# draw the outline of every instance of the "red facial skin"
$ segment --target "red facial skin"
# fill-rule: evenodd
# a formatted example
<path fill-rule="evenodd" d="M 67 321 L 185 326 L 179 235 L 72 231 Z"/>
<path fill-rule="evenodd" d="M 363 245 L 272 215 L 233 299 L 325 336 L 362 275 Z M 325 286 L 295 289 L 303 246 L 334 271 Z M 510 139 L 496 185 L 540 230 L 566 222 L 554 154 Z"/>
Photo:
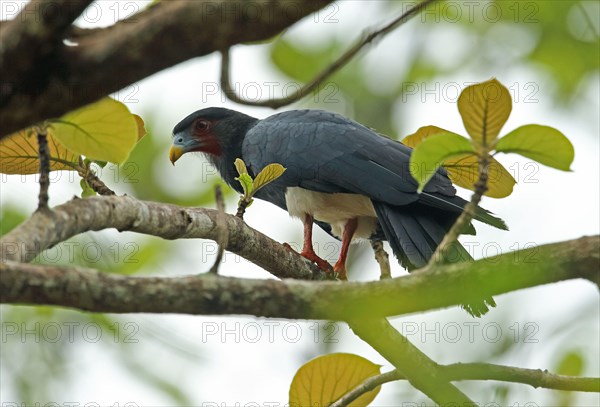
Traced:
<path fill-rule="evenodd" d="M 216 122 L 201 118 L 197 118 L 192 125 L 192 132 L 191 136 L 201 141 L 201 146 L 190 151 L 196 151 L 208 153 L 217 156 L 221 155 L 222 151 L 218 139 L 214 134 L 212 130 Z"/>

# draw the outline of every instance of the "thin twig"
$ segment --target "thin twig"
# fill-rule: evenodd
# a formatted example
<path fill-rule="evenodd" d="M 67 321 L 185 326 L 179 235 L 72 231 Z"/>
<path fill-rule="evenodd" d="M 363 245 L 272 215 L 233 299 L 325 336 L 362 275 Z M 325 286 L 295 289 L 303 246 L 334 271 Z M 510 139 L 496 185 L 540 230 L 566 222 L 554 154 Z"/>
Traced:
<path fill-rule="evenodd" d="M 239 202 L 236 214 L 236 216 L 242 219 L 248 206 L 251 204 L 251 200 L 249 200 L 242 198 Z"/>
<path fill-rule="evenodd" d="M 383 241 L 381 240 L 370 240 L 371 245 L 374 252 L 375 258 L 378 263 L 380 267 L 380 280 L 387 279 L 391 278 L 391 272 L 388 253 L 384 250 Z"/>
<path fill-rule="evenodd" d="M 309 82 L 302 87 L 286 97 L 260 101 L 256 101 L 245 99 L 236 94 L 235 90 L 232 88 L 230 78 L 230 61 L 229 48 L 221 50 L 222 57 L 220 82 L 222 90 L 231 101 L 244 105 L 268 107 L 275 109 L 288 105 L 300 99 L 318 88 L 323 81 L 335 73 L 347 64 L 360 51 L 368 44 L 374 41 L 374 40 L 387 34 L 406 22 L 430 4 L 438 0 L 425 0 L 420 3 L 412 7 L 388 24 L 381 28 L 372 32 L 360 39 L 335 61 L 329 65 L 318 74 Z"/>
<path fill-rule="evenodd" d="M 385 383 L 404 379 L 404 376 L 398 370 L 395 370 L 378 375 L 369 377 L 353 389 L 328 406 L 331 407 L 344 407 L 348 405 L 353 401 L 357 399 L 364 394 L 372 390 Z"/>
<path fill-rule="evenodd" d="M 228 228 L 226 223 L 224 199 L 220 185 L 216 185 L 215 190 L 215 196 L 218 212 L 216 219 L 216 226 L 218 230 L 217 235 L 218 252 L 214 263 L 208 273 L 217 274 L 222 260 L 225 249 L 227 247 L 229 235 L 228 234 Z"/>
<path fill-rule="evenodd" d="M 457 364 L 443 365 L 439 366 L 439 374 L 449 381 L 468 381 L 489 380 L 530 385 L 535 388 L 542 388 L 568 391 L 591 392 L 600 392 L 600 378 L 559 375 L 551 373 L 545 370 L 520 368 L 516 367 L 485 363 L 455 363 Z M 368 392 L 385 383 L 407 379 L 398 369 L 368 378 L 330 405 L 330 407 L 343 407 Z"/>
<path fill-rule="evenodd" d="M 444 262 L 446 252 L 450 249 L 451 245 L 455 242 L 460 234 L 471 221 L 475 215 L 476 210 L 483 196 L 488 189 L 487 185 L 489 169 L 489 156 L 488 151 L 483 151 L 478 155 L 479 167 L 479 177 L 477 181 L 474 185 L 474 192 L 469 203 L 465 206 L 463 211 L 451 228 L 446 234 L 429 261 L 428 267 Z"/>
<path fill-rule="evenodd" d="M 45 128 L 39 127 L 37 131 L 38 150 L 40 165 L 40 180 L 39 178 L 40 189 L 38 197 L 38 211 L 48 210 L 48 206 L 49 196 L 48 191 L 49 187 L 50 155 L 47 140 L 47 136 Z"/>
<path fill-rule="evenodd" d="M 97 194 L 107 196 L 113 196 L 117 194 L 103 183 L 92 170 L 88 164 L 87 166 L 81 157 L 79 158 L 79 164 L 75 167 L 78 173 Z"/>

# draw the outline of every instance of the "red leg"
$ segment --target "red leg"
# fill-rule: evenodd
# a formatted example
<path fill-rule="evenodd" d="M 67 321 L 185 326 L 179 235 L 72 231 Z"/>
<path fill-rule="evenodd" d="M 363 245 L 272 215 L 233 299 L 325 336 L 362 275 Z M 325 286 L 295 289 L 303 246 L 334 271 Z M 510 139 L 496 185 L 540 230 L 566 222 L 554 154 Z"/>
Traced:
<path fill-rule="evenodd" d="M 304 226 L 304 237 L 303 248 L 300 255 L 317 264 L 320 269 L 326 272 L 331 272 L 331 265 L 326 261 L 320 258 L 314 251 L 312 242 L 312 238 L 313 216 L 306 214 L 303 222 Z M 288 247 L 290 245 L 285 245 Z"/>
<path fill-rule="evenodd" d="M 347 272 L 345 264 L 347 257 L 350 244 L 353 236 L 357 228 L 358 221 L 357 218 L 349 220 L 345 225 L 342 237 L 342 245 L 339 258 L 334 267 L 334 272 L 338 273 L 339 279 L 343 280 L 347 280 Z"/>

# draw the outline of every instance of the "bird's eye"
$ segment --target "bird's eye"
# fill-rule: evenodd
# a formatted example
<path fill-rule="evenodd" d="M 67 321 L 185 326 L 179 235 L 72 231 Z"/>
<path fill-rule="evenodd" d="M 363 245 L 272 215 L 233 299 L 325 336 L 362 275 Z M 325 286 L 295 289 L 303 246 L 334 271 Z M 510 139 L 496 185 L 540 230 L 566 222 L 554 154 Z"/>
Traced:
<path fill-rule="evenodd" d="M 196 131 L 205 131 L 207 130 L 209 126 L 209 122 L 207 120 L 199 119 L 201 120 L 197 120 L 194 125 Z"/>

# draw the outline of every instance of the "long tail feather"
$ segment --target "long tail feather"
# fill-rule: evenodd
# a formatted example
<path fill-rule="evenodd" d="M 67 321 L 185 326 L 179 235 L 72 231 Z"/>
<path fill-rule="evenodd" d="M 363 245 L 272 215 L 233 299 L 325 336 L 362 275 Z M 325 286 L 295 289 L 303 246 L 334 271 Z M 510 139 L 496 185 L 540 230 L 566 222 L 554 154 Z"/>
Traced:
<path fill-rule="evenodd" d="M 401 265 L 409 271 L 425 266 L 458 216 L 449 216 L 448 212 L 444 212 L 435 208 L 419 206 L 408 206 L 398 207 L 378 202 L 373 202 L 380 224 L 384 234 Z M 470 315 L 478 317 L 488 312 L 490 307 L 494 307 L 496 302 L 490 297 L 463 305 L 463 307 Z M 467 251 L 459 242 L 455 242 L 445 257 L 450 262 L 470 261 L 472 258 Z"/>

